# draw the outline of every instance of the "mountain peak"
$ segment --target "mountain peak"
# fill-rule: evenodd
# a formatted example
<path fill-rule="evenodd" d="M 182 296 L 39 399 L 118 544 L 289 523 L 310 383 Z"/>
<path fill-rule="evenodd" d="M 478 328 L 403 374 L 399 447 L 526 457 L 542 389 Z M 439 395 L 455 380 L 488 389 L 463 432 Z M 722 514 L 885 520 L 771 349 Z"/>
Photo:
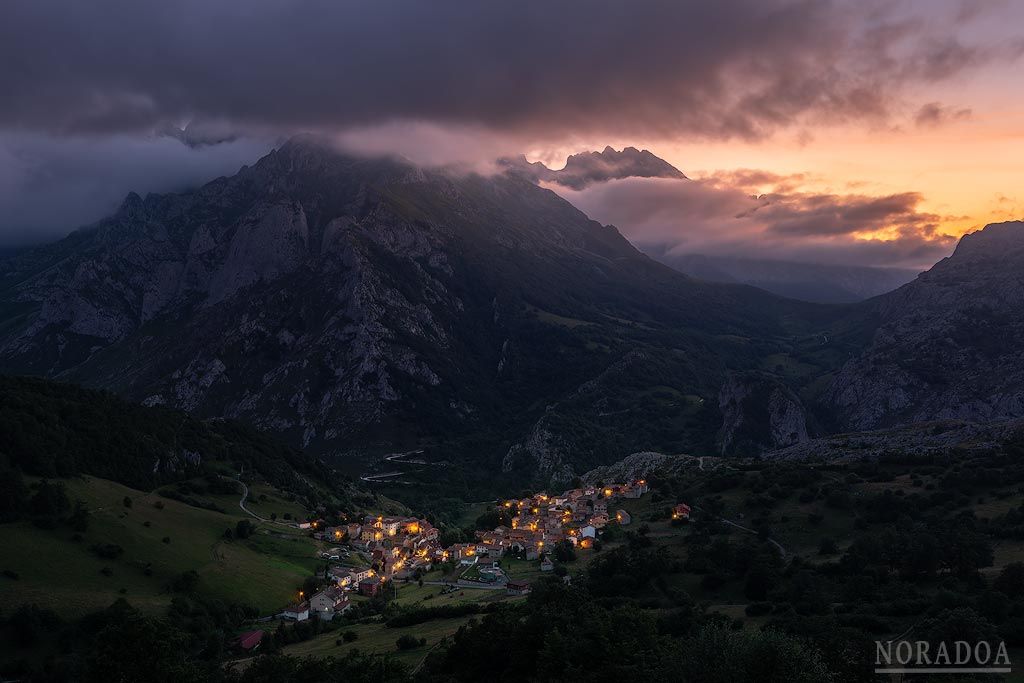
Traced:
<path fill-rule="evenodd" d="M 959 260 L 966 259 L 973 260 L 995 258 L 1005 258 L 1009 255 L 1016 255 L 1024 250 L 1024 221 L 1009 221 L 1000 223 L 989 224 L 982 229 L 963 236 L 950 260 Z"/>
<path fill-rule="evenodd" d="M 552 170 L 540 162 L 530 163 L 523 154 L 516 158 L 499 160 L 500 164 L 537 182 L 542 181 L 553 182 L 577 190 L 581 190 L 594 183 L 630 177 L 688 179 L 681 171 L 648 150 L 639 150 L 634 147 L 625 147 L 621 152 L 607 145 L 602 152 L 591 151 L 574 154 L 568 157 L 564 169 Z"/>

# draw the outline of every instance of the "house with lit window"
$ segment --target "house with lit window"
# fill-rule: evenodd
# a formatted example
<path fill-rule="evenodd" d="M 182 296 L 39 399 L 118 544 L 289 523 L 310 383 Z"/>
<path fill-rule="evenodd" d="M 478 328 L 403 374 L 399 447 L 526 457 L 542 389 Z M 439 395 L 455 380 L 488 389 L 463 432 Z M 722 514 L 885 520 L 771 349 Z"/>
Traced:
<path fill-rule="evenodd" d="M 329 621 L 337 614 L 341 614 L 348 610 L 351 606 L 350 601 L 344 591 L 337 587 L 332 586 L 313 595 L 309 600 L 310 611 L 320 619 Z"/>

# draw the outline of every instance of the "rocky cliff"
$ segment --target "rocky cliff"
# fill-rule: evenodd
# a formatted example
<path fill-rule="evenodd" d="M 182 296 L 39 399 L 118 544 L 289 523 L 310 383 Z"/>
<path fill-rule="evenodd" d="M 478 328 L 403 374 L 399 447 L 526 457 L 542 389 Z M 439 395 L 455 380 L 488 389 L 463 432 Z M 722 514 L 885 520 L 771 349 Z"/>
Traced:
<path fill-rule="evenodd" d="M 1014 222 L 991 225 L 962 239 L 954 254 L 900 289 L 868 302 L 861 311 L 878 325 L 867 348 L 843 366 L 826 393 L 825 402 L 835 410 L 845 428 L 860 430 L 939 419 L 987 421 L 1024 417 L 1024 223 Z"/>
<path fill-rule="evenodd" d="M 799 398 L 778 380 L 759 374 L 731 374 L 722 385 L 718 399 L 723 422 L 719 437 L 721 453 L 754 456 L 761 451 L 785 447 L 808 439 L 804 408 Z"/>

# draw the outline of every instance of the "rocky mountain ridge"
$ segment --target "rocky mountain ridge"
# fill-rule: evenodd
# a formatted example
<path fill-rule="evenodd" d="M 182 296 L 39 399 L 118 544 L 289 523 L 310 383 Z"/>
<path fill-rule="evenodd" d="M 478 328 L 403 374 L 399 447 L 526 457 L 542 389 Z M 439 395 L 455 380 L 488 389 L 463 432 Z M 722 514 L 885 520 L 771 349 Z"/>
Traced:
<path fill-rule="evenodd" d="M 578 191 L 595 183 L 630 177 L 688 179 L 681 171 L 648 150 L 639 150 L 634 147 L 626 147 L 620 152 L 607 145 L 602 152 L 591 151 L 570 155 L 562 169 L 553 170 L 541 162 L 529 162 L 524 155 L 499 160 L 498 164 L 515 173 L 537 182 L 542 181 L 555 183 Z"/>
<path fill-rule="evenodd" d="M 986 422 L 1024 417 L 1024 221 L 994 224 L 963 237 L 954 253 L 902 288 L 866 303 L 860 311 L 878 323 L 870 343 L 862 352 L 845 364 L 823 398 L 837 413 L 845 429 L 868 430 L 892 425 L 946 419 Z"/>

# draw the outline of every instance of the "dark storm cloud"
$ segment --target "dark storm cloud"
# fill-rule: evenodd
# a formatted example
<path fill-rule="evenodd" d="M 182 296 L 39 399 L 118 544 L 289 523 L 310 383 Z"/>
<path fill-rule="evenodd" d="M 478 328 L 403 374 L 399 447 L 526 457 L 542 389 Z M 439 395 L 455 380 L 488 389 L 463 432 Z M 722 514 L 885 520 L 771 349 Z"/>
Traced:
<path fill-rule="evenodd" d="M 744 170 L 693 181 L 657 179 L 629 179 L 613 181 L 577 192 L 552 187 L 598 221 L 615 224 L 633 243 L 661 252 L 685 254 L 692 253 L 856 265 L 926 267 L 950 253 L 956 241 L 936 232 L 941 217 L 918 208 L 923 197 L 913 192 L 886 196 L 818 193 L 799 190 L 802 176 L 780 176 L 760 171 Z M 775 191 L 757 195 L 751 187 L 772 183 Z"/>
<path fill-rule="evenodd" d="M 965 68 L 1010 55 L 1008 46 L 976 46 L 949 39 L 942 12 L 929 3 L 928 21 L 887 2 L 830 3 L 817 0 L 720 0 L 696 3 L 673 0 L 506 2 L 397 0 L 366 2 L 351 0 L 186 0 L 172 3 L 60 0 L 5 2 L 0 30 L 0 126 L 53 132 L 145 130 L 166 121 L 198 117 L 229 121 L 238 126 L 292 128 L 368 126 L 391 120 L 413 120 L 523 132 L 532 136 L 601 133 L 757 139 L 802 119 L 879 121 L 889 116 L 902 84 L 946 78 Z"/>
<path fill-rule="evenodd" d="M 222 175 L 235 173 L 243 164 L 250 163 L 267 149 L 268 144 L 252 140 L 239 140 L 192 148 L 171 137 L 133 137 L 118 135 L 99 138 L 53 138 L 36 134 L 0 135 L 0 245 L 32 244 L 64 236 L 75 228 L 95 221 L 114 211 L 129 191 L 140 192 L 184 190 Z"/>

